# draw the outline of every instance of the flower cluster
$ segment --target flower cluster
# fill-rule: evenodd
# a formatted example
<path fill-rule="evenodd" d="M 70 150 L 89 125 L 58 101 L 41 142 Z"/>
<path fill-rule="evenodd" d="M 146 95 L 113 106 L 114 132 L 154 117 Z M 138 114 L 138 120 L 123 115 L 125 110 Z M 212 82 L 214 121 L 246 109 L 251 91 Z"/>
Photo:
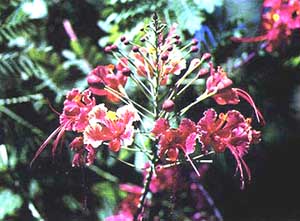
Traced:
<path fill-rule="evenodd" d="M 222 113 L 218 116 L 214 109 L 209 109 L 204 112 L 204 116 L 199 120 L 197 124 L 188 119 L 183 119 L 178 128 L 170 128 L 168 121 L 165 119 L 158 119 L 152 132 L 159 140 L 159 157 L 163 159 L 166 154 L 166 160 L 174 162 L 178 160 L 178 154 L 180 150 L 182 151 L 192 164 L 193 168 L 194 166 L 188 155 L 195 152 L 195 147 L 197 139 L 201 144 L 202 152 L 207 153 L 211 147 L 216 153 L 224 152 L 227 148 L 230 150 L 237 162 L 237 170 L 240 172 L 242 188 L 244 188 L 244 179 L 243 166 L 245 169 L 250 181 L 251 177 L 250 171 L 243 159 L 243 157 L 248 151 L 250 144 L 258 143 L 260 139 L 260 132 L 252 129 L 251 125 L 251 119 L 249 118 L 245 119 L 241 113 L 235 110 L 228 111 L 225 115 Z M 195 168 L 196 173 L 199 171 Z"/>
<path fill-rule="evenodd" d="M 63 112 L 60 116 L 60 125 L 46 140 L 39 148 L 33 160 L 34 161 L 49 143 L 52 138 L 56 137 L 52 147 L 52 153 L 54 154 L 59 142 L 66 131 L 72 131 L 80 135 L 74 138 L 70 145 L 71 150 L 75 152 L 73 159 L 73 166 L 91 165 L 94 161 L 97 149 L 103 142 L 107 142 L 109 148 L 113 151 L 117 151 L 122 147 L 126 147 L 132 144 L 133 140 L 134 132 L 133 122 L 138 120 L 139 117 L 135 109 L 130 105 L 126 105 L 121 107 L 115 112 L 107 109 L 104 104 L 96 105 L 95 98 L 93 98 L 90 90 L 86 90 L 82 93 L 77 89 L 72 89 L 67 95 L 64 104 Z"/>
<path fill-rule="evenodd" d="M 105 221 L 132 221 L 138 207 L 139 201 L 142 194 L 142 187 L 130 184 L 120 184 L 120 190 L 127 192 L 127 196 L 121 201 L 116 211 L 116 214 L 106 218 Z M 167 169 L 160 168 L 160 165 L 158 165 L 153 176 L 149 187 L 152 193 L 156 193 L 164 191 L 170 189 L 176 185 L 176 178 L 177 168 L 172 167 Z M 144 173 L 143 173 L 145 180 L 150 167 L 148 163 L 144 167 Z M 151 200 L 147 198 L 146 202 L 147 206 L 151 206 Z"/>
<path fill-rule="evenodd" d="M 300 15 L 299 17 L 300 9 L 300 2 L 297 0 L 265 0 L 263 4 L 263 8 L 261 28 L 262 28 L 262 35 L 255 37 L 237 38 L 233 38 L 234 41 L 245 42 L 259 42 L 263 41 L 266 42 L 266 51 L 271 52 L 280 46 L 283 41 L 288 42 L 291 35 L 294 30 L 300 28 Z"/>
<path fill-rule="evenodd" d="M 105 86 L 110 88 L 119 92 L 122 91 L 127 81 L 127 76 L 122 74 L 128 70 L 123 65 L 127 65 L 128 61 L 125 59 L 121 59 L 120 63 L 115 67 L 117 71 L 115 75 L 114 70 L 115 66 L 111 64 L 109 65 L 96 67 L 92 72 L 88 74 L 87 80 L 89 85 L 90 85 L 89 89 L 91 90 L 93 94 L 100 96 L 106 96 L 109 101 L 114 102 L 119 102 L 120 100 L 118 96 L 116 96 L 108 91 L 104 89 Z"/>
<path fill-rule="evenodd" d="M 227 148 L 235 158 L 241 179 L 241 187 L 244 188 L 246 178 L 244 174 L 245 169 L 248 180 L 251 180 L 251 173 L 243 158 L 252 144 L 259 142 L 261 133 L 251 128 L 251 118 L 245 118 L 238 110 L 230 110 L 225 113 L 217 114 L 214 109 L 208 109 L 203 114 L 199 113 L 198 122 L 186 117 L 185 113 L 193 108 L 197 104 L 207 98 L 213 98 L 218 105 L 235 105 L 239 103 L 241 98 L 247 101 L 254 110 L 258 122 L 264 123 L 263 117 L 249 94 L 242 89 L 233 87 L 233 82 L 221 67 L 214 68 L 210 53 L 204 53 L 200 58 L 196 57 L 189 62 L 187 55 L 198 52 L 197 41 L 193 40 L 185 45 L 181 42 L 181 38 L 176 33 L 176 25 L 172 26 L 167 34 L 163 32 L 166 25 L 161 23 L 157 16 L 153 16 L 152 22 L 141 30 L 143 34 L 140 45 L 123 36 L 120 40 L 126 51 L 116 44 L 106 46 L 105 51 L 117 59 L 116 67 L 111 64 L 97 67 L 89 73 L 87 79 L 90 88 L 81 93 L 77 88 L 68 92 L 60 119 L 60 125 L 39 148 L 33 160 L 42 152 L 52 138 L 55 138 L 52 150 L 54 154 L 59 142 L 66 131 L 71 131 L 77 135 L 70 144 L 70 148 L 74 151 L 73 166 L 90 165 L 95 161 L 96 153 L 100 146 L 105 145 L 113 152 L 117 152 L 122 148 L 127 151 L 139 152 L 144 153 L 149 161 L 144 169 L 144 187 L 125 185 L 119 187 L 128 193 L 127 197 L 122 201 L 116 214 L 106 219 L 107 221 L 130 220 L 138 220 L 142 216 L 145 206 L 149 204 L 148 192 L 155 194 L 168 189 L 173 183 L 177 166 L 188 163 L 192 166 L 197 175 L 201 176 L 197 164 L 204 157 L 224 152 Z M 206 78 L 206 84 L 201 85 L 204 92 L 197 96 L 195 100 L 184 107 L 176 100 L 199 78 Z M 105 97 L 107 101 L 118 107 L 113 110 L 108 109 L 104 103 L 98 104 L 93 96 Z M 136 86 L 140 93 L 137 100 L 130 92 L 135 90 L 126 90 L 127 81 Z M 146 142 L 135 142 L 135 133 L 139 133 L 139 137 Z M 130 163 L 120 159 L 125 165 L 135 166 Z M 209 69 L 202 67 L 203 63 L 208 65 Z M 155 122 L 149 126 L 145 122 Z"/>

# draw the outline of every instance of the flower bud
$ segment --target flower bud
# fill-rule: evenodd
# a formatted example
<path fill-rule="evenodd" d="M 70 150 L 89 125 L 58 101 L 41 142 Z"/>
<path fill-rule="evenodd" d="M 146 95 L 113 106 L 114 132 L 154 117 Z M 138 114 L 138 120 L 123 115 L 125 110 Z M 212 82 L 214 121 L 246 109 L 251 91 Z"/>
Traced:
<path fill-rule="evenodd" d="M 136 53 L 140 50 L 139 49 L 137 46 L 133 46 L 132 51 Z"/>
<path fill-rule="evenodd" d="M 122 74 L 126 76 L 130 76 L 131 71 L 128 67 L 124 67 L 122 70 Z"/>
<path fill-rule="evenodd" d="M 167 48 L 167 49 L 169 52 L 173 50 L 173 46 L 172 45 Z"/>
<path fill-rule="evenodd" d="M 72 150 L 76 151 L 81 149 L 83 146 L 83 138 L 81 137 L 75 137 L 72 142 L 71 142 L 69 146 L 70 146 L 71 150 Z"/>
<path fill-rule="evenodd" d="M 113 51 L 117 51 L 118 50 L 118 46 L 114 44 L 110 46 L 111 50 Z"/>
<path fill-rule="evenodd" d="M 193 39 L 192 41 L 192 45 L 194 45 L 194 46 L 198 44 L 198 40 L 197 39 Z"/>
<path fill-rule="evenodd" d="M 203 61 L 211 58 L 211 54 L 209 53 L 204 53 L 202 56 L 201 60 L 203 60 Z"/>
<path fill-rule="evenodd" d="M 191 52 L 194 53 L 198 51 L 198 47 L 196 46 L 192 46 L 191 48 Z"/>
<path fill-rule="evenodd" d="M 123 36 L 120 38 L 121 42 L 123 42 L 127 39 L 125 38 L 127 37 Z"/>
<path fill-rule="evenodd" d="M 170 112 L 174 110 L 175 104 L 172 100 L 168 99 L 169 100 L 166 100 L 163 102 L 162 109 L 166 111 L 166 112 Z"/>
<path fill-rule="evenodd" d="M 108 53 L 112 51 L 111 46 L 106 46 L 104 49 L 105 52 Z"/>
<path fill-rule="evenodd" d="M 201 68 L 198 73 L 198 75 L 199 77 L 207 74 L 208 72 L 209 74 L 209 70 L 205 68 Z"/>
<path fill-rule="evenodd" d="M 182 42 L 181 41 L 177 39 L 175 42 L 176 45 L 180 45 Z"/>
<path fill-rule="evenodd" d="M 168 60 L 168 56 L 169 55 L 165 54 L 161 56 L 161 60 L 165 61 Z"/>
<path fill-rule="evenodd" d="M 126 39 L 123 43 L 125 44 L 123 45 L 128 45 L 129 43 L 128 39 L 127 41 Z"/>
<path fill-rule="evenodd" d="M 180 39 L 180 36 L 179 35 L 175 35 L 174 38 L 178 40 Z"/>

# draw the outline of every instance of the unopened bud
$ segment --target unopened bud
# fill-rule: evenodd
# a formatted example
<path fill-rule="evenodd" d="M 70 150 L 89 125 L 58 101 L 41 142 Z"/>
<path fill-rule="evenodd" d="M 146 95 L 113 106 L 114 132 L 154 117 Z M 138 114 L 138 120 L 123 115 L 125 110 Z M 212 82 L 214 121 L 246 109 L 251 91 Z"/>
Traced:
<path fill-rule="evenodd" d="M 169 46 L 167 49 L 169 52 L 173 50 L 173 46 Z"/>
<path fill-rule="evenodd" d="M 112 51 L 111 46 L 106 46 L 104 49 L 105 52 L 108 53 Z"/>
<path fill-rule="evenodd" d="M 129 43 L 128 39 L 127 41 L 126 39 L 123 43 L 125 44 L 123 45 L 128 45 Z"/>
<path fill-rule="evenodd" d="M 198 40 L 197 39 L 193 39 L 192 41 L 192 45 L 197 45 L 198 44 Z"/>
<path fill-rule="evenodd" d="M 156 12 L 154 12 L 153 17 L 154 20 L 157 20 L 158 18 L 158 16 Z"/>
<path fill-rule="evenodd" d="M 166 61 L 168 59 L 168 55 L 166 54 L 165 54 L 161 56 L 161 60 Z"/>
<path fill-rule="evenodd" d="M 177 39 L 175 42 L 176 45 L 180 45 L 182 42 L 181 41 Z"/>
<path fill-rule="evenodd" d="M 168 99 L 169 100 L 166 100 L 163 102 L 162 109 L 166 111 L 166 112 L 170 112 L 174 110 L 175 104 L 172 100 Z"/>
<path fill-rule="evenodd" d="M 110 46 L 112 51 L 117 51 L 118 50 L 118 46 L 114 44 Z"/>
<path fill-rule="evenodd" d="M 179 38 L 180 40 L 180 36 L 179 35 L 175 35 L 174 38 L 178 40 Z"/>
<path fill-rule="evenodd" d="M 131 71 L 128 67 L 124 67 L 122 70 L 122 74 L 126 76 L 130 76 Z"/>
<path fill-rule="evenodd" d="M 209 53 L 204 53 L 202 56 L 201 60 L 203 60 L 203 61 L 211 58 L 211 54 Z"/>
<path fill-rule="evenodd" d="M 133 46 L 132 49 L 132 51 L 136 53 L 137 51 L 138 53 L 139 49 L 137 46 Z"/>
<path fill-rule="evenodd" d="M 120 38 L 121 42 L 123 42 L 127 39 L 125 38 L 127 37 L 123 36 Z"/>
<path fill-rule="evenodd" d="M 193 53 L 198 51 L 198 47 L 196 46 L 192 46 L 191 48 L 191 52 L 193 52 Z"/>
<path fill-rule="evenodd" d="M 198 75 L 199 77 L 207 74 L 208 72 L 209 74 L 209 70 L 205 68 L 203 68 L 199 70 Z"/>
<path fill-rule="evenodd" d="M 75 137 L 72 142 L 71 142 L 69 146 L 70 146 L 71 149 L 75 151 L 81 149 L 83 146 L 83 138 L 81 137 Z"/>

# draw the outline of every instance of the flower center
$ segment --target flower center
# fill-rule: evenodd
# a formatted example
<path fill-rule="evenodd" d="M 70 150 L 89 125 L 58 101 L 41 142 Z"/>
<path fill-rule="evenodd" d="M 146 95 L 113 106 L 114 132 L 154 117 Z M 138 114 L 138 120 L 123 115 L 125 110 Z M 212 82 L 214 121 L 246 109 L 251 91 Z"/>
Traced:
<path fill-rule="evenodd" d="M 106 114 L 107 119 L 112 120 L 110 121 L 114 121 L 118 119 L 117 114 L 116 116 L 116 112 L 112 111 L 108 111 Z"/>
<path fill-rule="evenodd" d="M 279 14 L 275 13 L 276 14 L 273 14 L 272 18 L 276 23 L 280 18 Z"/>

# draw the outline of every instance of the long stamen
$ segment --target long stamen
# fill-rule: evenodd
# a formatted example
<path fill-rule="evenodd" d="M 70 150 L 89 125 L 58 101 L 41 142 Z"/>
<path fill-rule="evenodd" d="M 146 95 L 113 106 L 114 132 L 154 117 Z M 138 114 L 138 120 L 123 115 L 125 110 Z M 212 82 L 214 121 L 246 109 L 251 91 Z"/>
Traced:
<path fill-rule="evenodd" d="M 34 157 L 30 163 L 30 168 L 34 162 L 41 153 L 46 147 L 49 143 L 52 138 L 62 130 L 63 126 L 59 126 L 58 128 L 53 131 L 50 135 L 39 148 L 36 153 Z"/>
<path fill-rule="evenodd" d="M 260 119 L 263 126 L 264 124 L 265 126 L 265 121 L 263 116 L 259 110 L 256 106 L 251 96 L 246 92 L 245 91 L 238 88 L 234 88 L 234 90 L 236 90 L 239 96 L 246 100 L 253 108 L 255 112 L 256 117 L 259 123 L 260 123 Z"/>

